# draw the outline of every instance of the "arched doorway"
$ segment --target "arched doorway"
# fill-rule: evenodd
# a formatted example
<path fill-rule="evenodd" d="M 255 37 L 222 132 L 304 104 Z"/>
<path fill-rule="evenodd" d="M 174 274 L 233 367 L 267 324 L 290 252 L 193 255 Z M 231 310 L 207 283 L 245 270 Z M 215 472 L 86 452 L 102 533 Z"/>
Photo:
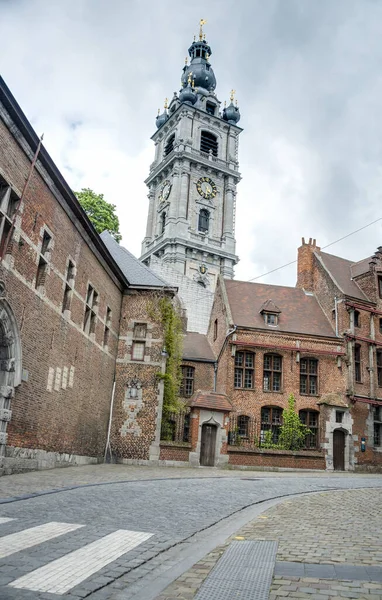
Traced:
<path fill-rule="evenodd" d="M 202 427 L 201 441 L 200 462 L 200 466 L 214 466 L 215 464 L 216 445 L 217 427 L 216 425 L 209 423 L 204 423 Z"/>
<path fill-rule="evenodd" d="M 345 432 L 340 429 L 335 429 L 333 432 L 333 466 L 334 470 L 338 470 L 342 471 L 345 470 Z"/>
<path fill-rule="evenodd" d="M 5 452 L 7 440 L 7 426 L 12 414 L 11 409 L 11 401 L 14 395 L 14 388 L 21 383 L 21 346 L 19 330 L 13 312 L 8 303 L 4 298 L 0 298 L 0 456 L 5 456 Z M 4 293 L 4 286 L 0 281 L 0 293 Z"/>

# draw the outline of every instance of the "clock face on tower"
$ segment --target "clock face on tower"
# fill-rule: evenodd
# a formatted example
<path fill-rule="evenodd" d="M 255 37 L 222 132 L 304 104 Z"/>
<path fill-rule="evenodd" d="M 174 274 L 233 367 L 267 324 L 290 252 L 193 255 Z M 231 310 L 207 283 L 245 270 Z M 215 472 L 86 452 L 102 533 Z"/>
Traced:
<path fill-rule="evenodd" d="M 217 191 L 216 184 L 208 177 L 203 177 L 198 180 L 196 185 L 198 193 L 204 198 L 209 199 L 216 197 Z"/>
<path fill-rule="evenodd" d="M 168 198 L 170 194 L 172 185 L 171 186 L 171 182 L 169 180 L 165 180 L 162 185 L 160 192 L 159 197 L 160 202 L 166 201 Z"/>

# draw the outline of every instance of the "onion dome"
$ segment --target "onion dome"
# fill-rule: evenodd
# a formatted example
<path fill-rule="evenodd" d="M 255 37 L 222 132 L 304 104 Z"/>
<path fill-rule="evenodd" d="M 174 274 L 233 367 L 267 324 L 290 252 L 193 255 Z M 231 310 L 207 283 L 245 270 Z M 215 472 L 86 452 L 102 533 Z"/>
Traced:
<path fill-rule="evenodd" d="M 194 104 L 197 100 L 197 96 L 196 92 L 194 88 L 194 83 L 191 79 L 192 75 L 191 72 L 188 76 L 187 85 L 182 88 L 179 95 L 179 101 L 182 103 Z"/>
<path fill-rule="evenodd" d="M 229 123 L 229 124 L 236 125 L 239 121 L 241 116 L 240 113 L 239 109 L 237 105 L 237 99 L 236 101 L 236 105 L 233 103 L 235 91 L 231 89 L 230 102 L 230 103 L 228 107 L 224 107 L 223 112 L 223 119 Z"/>
<path fill-rule="evenodd" d="M 158 114 L 156 118 L 156 125 L 158 129 L 168 120 L 169 116 L 167 112 L 168 105 L 168 101 L 166 97 L 164 107 L 164 111 L 161 115 L 160 113 L 160 109 L 158 109 Z"/>
<path fill-rule="evenodd" d="M 207 95 L 215 90 L 216 86 L 216 79 L 212 68 L 209 62 L 209 58 L 212 53 L 211 48 L 205 39 L 205 33 L 203 35 L 202 26 L 207 22 L 201 18 L 200 23 L 199 41 L 195 41 L 195 38 L 188 51 L 191 61 L 189 66 L 185 65 L 183 70 L 182 81 L 183 85 L 186 85 L 190 74 L 194 83 L 194 84 L 200 94 Z"/>

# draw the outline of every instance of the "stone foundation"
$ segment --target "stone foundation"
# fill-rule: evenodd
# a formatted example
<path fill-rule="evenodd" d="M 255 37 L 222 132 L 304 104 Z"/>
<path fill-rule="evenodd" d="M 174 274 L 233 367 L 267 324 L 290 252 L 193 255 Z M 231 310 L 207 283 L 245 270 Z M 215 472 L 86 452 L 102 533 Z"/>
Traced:
<path fill-rule="evenodd" d="M 6 457 L 0 457 L 0 475 L 7 475 L 29 471 L 49 469 L 81 465 L 96 464 L 103 462 L 103 457 L 93 457 L 73 454 L 50 452 L 38 449 L 21 448 L 8 446 L 6 449 Z"/>

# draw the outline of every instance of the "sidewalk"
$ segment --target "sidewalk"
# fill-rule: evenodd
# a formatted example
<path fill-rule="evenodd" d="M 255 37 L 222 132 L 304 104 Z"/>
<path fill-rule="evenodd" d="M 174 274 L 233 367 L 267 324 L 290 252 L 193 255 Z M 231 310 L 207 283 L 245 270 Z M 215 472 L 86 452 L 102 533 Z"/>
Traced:
<path fill-rule="evenodd" d="M 263 513 L 258 518 L 241 529 L 222 546 L 217 548 L 180 577 L 158 596 L 156 600 L 192 600 L 202 585 L 231 543 L 246 540 L 275 540 L 278 544 L 275 568 L 269 599 L 304 598 L 316 600 L 338 600 L 351 599 L 382 600 L 382 489 L 373 489 L 335 491 L 308 495 L 283 502 Z"/>

